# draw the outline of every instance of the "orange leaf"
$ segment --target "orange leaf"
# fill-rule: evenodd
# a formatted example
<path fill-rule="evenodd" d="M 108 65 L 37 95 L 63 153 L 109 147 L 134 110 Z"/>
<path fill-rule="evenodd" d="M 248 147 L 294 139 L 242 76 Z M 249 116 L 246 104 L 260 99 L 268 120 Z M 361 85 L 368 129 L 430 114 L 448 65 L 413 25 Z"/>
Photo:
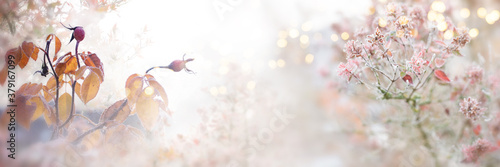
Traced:
<path fill-rule="evenodd" d="M 125 99 L 116 102 L 111 106 L 104 111 L 101 115 L 99 122 L 103 123 L 104 122 L 111 119 L 118 123 L 123 123 L 130 114 L 131 111 L 129 105 L 125 104 L 121 110 L 117 111 L 122 105 L 125 101 Z M 113 119 L 110 118 L 116 113 L 114 112 L 116 112 L 117 112 Z"/>
<path fill-rule="evenodd" d="M 42 114 L 48 112 L 45 110 L 49 110 L 49 106 L 45 99 L 40 97 L 41 96 L 35 96 L 28 101 L 35 104 L 36 104 L 36 109 L 32 117 L 31 116 L 31 121 L 33 121 L 39 118 Z"/>
<path fill-rule="evenodd" d="M 65 93 L 59 97 L 58 105 L 59 109 L 59 119 L 61 122 L 66 121 L 66 120 L 69 116 L 70 115 L 72 103 L 71 104 L 72 99 L 71 95 L 69 93 Z"/>
<path fill-rule="evenodd" d="M 62 74 L 74 74 L 77 68 L 77 62 L 75 57 L 70 55 L 71 56 L 64 56 L 59 59 L 57 64 L 56 65 L 56 70 L 55 68 L 56 73 L 58 76 L 62 76 Z M 63 60 L 61 62 L 61 59 L 65 59 Z"/>
<path fill-rule="evenodd" d="M 89 67 L 89 69 L 96 73 L 99 77 L 101 83 L 103 82 L 104 78 L 104 74 L 102 70 L 95 67 Z"/>
<path fill-rule="evenodd" d="M 87 66 L 81 66 L 75 73 L 75 78 L 76 80 L 81 79 L 83 78 L 83 74 L 84 76 L 86 69 L 87 71 Z"/>
<path fill-rule="evenodd" d="M 54 97 L 55 99 L 56 85 L 56 81 L 54 76 L 53 76 L 47 81 L 46 86 L 44 86 L 42 87 L 44 91 L 43 90 L 45 100 L 47 101 L 51 101 Z"/>
<path fill-rule="evenodd" d="M 15 58 L 11 61 L 14 61 L 14 64 L 11 65 L 18 65 L 21 59 L 22 55 L 21 51 L 21 47 L 17 47 L 17 48 L 10 49 L 10 50 L 6 52 L 5 56 L 5 60 L 6 64 L 10 64 L 8 63 L 10 59 L 9 60 L 9 55 L 15 56 L 13 57 Z"/>
<path fill-rule="evenodd" d="M 451 82 L 450 81 L 446 74 L 442 71 L 438 69 L 436 69 L 434 73 L 436 77 L 442 81 L 446 82 L 447 83 Z"/>
<path fill-rule="evenodd" d="M 2 85 L 2 87 L 5 83 L 7 79 L 8 71 L 8 65 L 5 65 L 1 71 L 0 72 L 0 85 Z"/>
<path fill-rule="evenodd" d="M 33 60 L 37 60 L 38 54 L 38 49 L 32 42 L 28 42 L 24 41 L 21 46 L 23 51 L 23 55 L 24 55 L 29 58 L 30 56 Z"/>
<path fill-rule="evenodd" d="M 166 107 L 165 109 L 164 107 L 168 106 L 168 98 L 166 93 L 163 87 L 153 78 L 153 79 L 148 80 L 151 87 L 152 86 L 154 88 L 157 93 L 158 94 L 160 95 L 164 104 L 165 105 L 161 105 L 163 110 L 166 111 Z"/>
<path fill-rule="evenodd" d="M 139 118 L 144 128 L 149 131 L 151 130 L 157 121 L 159 114 L 159 102 L 158 102 L 154 100 L 154 96 L 150 95 L 146 95 L 143 91 L 138 99 L 134 110 L 137 112 Z"/>
<path fill-rule="evenodd" d="M 55 54 L 56 56 L 59 51 L 60 51 L 61 47 L 61 43 L 60 39 L 56 36 L 54 34 L 55 40 Z"/>
<path fill-rule="evenodd" d="M 21 69 L 23 69 L 27 64 L 29 60 L 29 56 L 31 55 L 25 55 L 27 54 L 23 51 L 21 51 L 21 56 L 22 54 L 20 61 L 19 59 L 19 64 L 18 64 Z"/>
<path fill-rule="evenodd" d="M 75 92 L 80 99 L 82 99 L 81 92 L 81 84 L 77 82 L 75 85 Z"/>
<path fill-rule="evenodd" d="M 98 92 L 100 86 L 100 82 L 99 77 L 95 72 L 91 71 L 89 75 L 85 78 L 81 86 L 81 91 L 80 89 L 82 101 L 86 104 L 91 100 L 95 98 Z"/>
<path fill-rule="evenodd" d="M 126 92 L 129 105 L 132 109 L 135 108 L 133 107 L 136 102 L 138 97 L 142 92 L 143 82 L 143 78 L 136 74 L 132 74 L 127 80 L 126 87 Z M 136 112 L 133 109 L 132 114 Z"/>
<path fill-rule="evenodd" d="M 55 121 L 56 123 L 56 120 L 55 111 L 53 107 L 51 107 L 50 110 L 45 110 L 45 113 L 43 114 L 45 121 L 48 126 L 52 125 Z"/>
<path fill-rule="evenodd" d="M 93 53 L 87 52 L 89 53 L 85 55 L 83 59 L 83 60 L 85 64 L 85 65 L 93 67 L 96 67 L 102 70 L 102 65 L 103 65 L 99 58 L 98 57 L 95 53 Z"/>

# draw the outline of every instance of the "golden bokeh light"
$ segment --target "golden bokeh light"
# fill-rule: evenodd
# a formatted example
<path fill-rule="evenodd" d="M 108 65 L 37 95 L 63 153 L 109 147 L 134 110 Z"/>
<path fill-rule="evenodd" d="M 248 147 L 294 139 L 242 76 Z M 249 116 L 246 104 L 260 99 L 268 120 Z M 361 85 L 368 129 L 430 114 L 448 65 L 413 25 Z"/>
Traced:
<path fill-rule="evenodd" d="M 212 89 L 211 87 L 209 91 L 212 96 L 217 96 L 218 94 L 218 89 L 216 87 L 212 87 Z"/>
<path fill-rule="evenodd" d="M 445 20 L 445 18 L 443 14 L 439 13 L 436 15 L 436 19 L 434 19 L 438 22 L 444 22 Z"/>
<path fill-rule="evenodd" d="M 303 23 L 301 27 L 301 29 L 305 32 L 310 31 L 311 30 L 313 26 L 311 22 L 309 21 L 304 23 Z"/>
<path fill-rule="evenodd" d="M 310 54 L 307 54 L 305 57 L 305 61 L 307 64 L 311 64 L 314 60 L 314 55 Z"/>
<path fill-rule="evenodd" d="M 500 14 L 496 9 L 494 12 L 493 10 L 490 14 L 486 15 L 485 19 L 488 24 L 493 24 L 499 19 L 500 15 Z"/>
<path fill-rule="evenodd" d="M 341 37 L 344 41 L 345 40 L 349 39 L 349 34 L 347 32 L 343 32 L 341 35 Z"/>
<path fill-rule="evenodd" d="M 387 21 L 383 18 L 379 18 L 378 23 L 380 27 L 384 27 L 387 26 Z"/>
<path fill-rule="evenodd" d="M 277 42 L 277 46 L 281 48 L 283 48 L 287 46 L 287 40 L 285 39 L 279 39 Z"/>
<path fill-rule="evenodd" d="M 437 13 L 436 12 L 431 10 L 432 11 L 429 11 L 427 16 L 428 18 L 428 20 L 433 21 L 435 21 L 437 17 Z"/>
<path fill-rule="evenodd" d="M 271 69 L 275 69 L 277 65 L 276 62 L 277 61 L 271 60 L 268 61 L 268 65 Z"/>
<path fill-rule="evenodd" d="M 464 18 L 468 18 L 470 15 L 470 10 L 467 8 L 462 8 L 460 11 L 460 16 Z"/>
<path fill-rule="evenodd" d="M 306 44 L 309 43 L 309 37 L 306 35 L 301 35 L 300 37 L 300 41 L 302 44 Z"/>
<path fill-rule="evenodd" d="M 299 31 L 296 29 L 290 29 L 288 33 L 288 35 L 292 38 L 297 38 L 299 35 Z"/>
<path fill-rule="evenodd" d="M 444 2 L 440 1 L 434 1 L 431 5 L 431 9 L 438 12 L 442 13 L 445 12 L 446 8 L 446 4 L 445 6 Z"/>
<path fill-rule="evenodd" d="M 445 22 L 442 22 L 438 23 L 437 27 L 439 31 L 445 31 L 448 27 L 447 23 Z"/>
<path fill-rule="evenodd" d="M 369 9 L 369 15 L 373 15 L 375 12 L 376 10 L 372 5 Z"/>
<path fill-rule="evenodd" d="M 477 37 L 479 33 L 479 32 L 477 28 L 471 28 L 473 29 L 469 30 L 469 35 L 473 38 Z"/>
<path fill-rule="evenodd" d="M 453 38 L 454 32 L 451 30 L 446 30 L 443 36 L 445 40 L 446 38 L 448 40 Z"/>
<path fill-rule="evenodd" d="M 283 39 L 287 37 L 288 36 L 288 32 L 283 30 L 281 31 L 280 31 L 278 35 L 279 35 L 279 38 Z"/>
<path fill-rule="evenodd" d="M 283 59 L 281 59 L 277 60 L 277 63 L 276 63 L 278 67 L 283 68 L 284 67 L 286 63 Z"/>
<path fill-rule="evenodd" d="M 477 13 L 478 17 L 481 18 L 485 18 L 486 14 L 487 14 L 487 10 L 485 8 L 481 7 L 482 8 L 478 8 Z"/>
<path fill-rule="evenodd" d="M 144 91 L 145 95 L 150 96 L 154 93 L 154 88 L 150 86 L 149 86 L 145 88 Z"/>

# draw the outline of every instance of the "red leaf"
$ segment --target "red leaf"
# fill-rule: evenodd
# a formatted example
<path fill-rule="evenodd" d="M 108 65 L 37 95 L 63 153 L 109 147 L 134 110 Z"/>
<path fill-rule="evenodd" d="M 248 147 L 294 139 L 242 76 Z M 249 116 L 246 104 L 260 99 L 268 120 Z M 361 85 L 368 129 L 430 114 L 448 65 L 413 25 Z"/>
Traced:
<path fill-rule="evenodd" d="M 402 79 L 406 82 L 410 84 L 413 84 L 412 79 L 412 77 L 410 75 L 406 74 Z"/>
<path fill-rule="evenodd" d="M 450 80 L 444 72 L 438 69 L 436 69 L 434 73 L 436 77 L 442 81 L 446 82 L 447 83 L 451 82 L 450 81 Z"/>

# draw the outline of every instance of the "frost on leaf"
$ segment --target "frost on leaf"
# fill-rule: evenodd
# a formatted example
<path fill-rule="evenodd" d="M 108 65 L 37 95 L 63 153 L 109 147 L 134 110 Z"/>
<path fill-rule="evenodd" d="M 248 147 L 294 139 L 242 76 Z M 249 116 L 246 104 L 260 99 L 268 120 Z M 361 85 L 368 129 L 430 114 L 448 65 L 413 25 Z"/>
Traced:
<path fill-rule="evenodd" d="M 64 122 L 69 117 L 71 110 L 72 104 L 71 102 L 72 98 L 70 94 L 69 93 L 65 93 L 59 97 L 58 105 L 59 109 L 59 118 L 58 118 L 60 122 Z"/>
<path fill-rule="evenodd" d="M 158 117 L 160 108 L 165 112 L 167 107 L 168 102 L 167 95 L 165 91 L 161 85 L 157 82 L 153 76 L 148 74 L 144 76 L 141 76 L 137 74 L 132 74 L 127 80 L 125 88 L 126 88 L 128 102 L 130 107 L 132 111 L 131 114 L 137 113 L 141 122 L 146 129 L 149 130 L 152 128 Z"/>
<path fill-rule="evenodd" d="M 100 123 L 103 123 L 110 120 L 115 122 L 118 123 L 123 123 L 130 114 L 131 111 L 130 108 L 126 103 L 126 99 L 115 102 L 112 106 L 111 106 L 104 111 L 101 115 L 100 119 L 99 120 Z"/>
<path fill-rule="evenodd" d="M 438 69 L 436 69 L 434 73 L 435 76 L 442 81 L 446 82 L 444 83 L 449 83 L 450 81 L 450 80 L 444 72 Z"/>

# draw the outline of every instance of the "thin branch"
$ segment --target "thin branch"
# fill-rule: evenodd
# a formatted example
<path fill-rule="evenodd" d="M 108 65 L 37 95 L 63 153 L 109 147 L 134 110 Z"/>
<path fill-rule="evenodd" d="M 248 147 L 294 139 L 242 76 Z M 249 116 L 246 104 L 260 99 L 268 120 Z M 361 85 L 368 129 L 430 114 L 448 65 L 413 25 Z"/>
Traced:
<path fill-rule="evenodd" d="M 49 52 L 51 40 L 50 40 L 46 42 L 45 56 L 53 72 L 53 75 L 56 81 L 56 95 L 55 99 L 56 117 L 56 126 L 51 138 L 53 139 L 58 131 L 59 131 L 59 110 L 58 106 L 59 90 L 59 77 L 55 71 L 50 58 L 49 56 Z"/>
<path fill-rule="evenodd" d="M 99 125 L 96 123 L 95 123 L 87 117 L 83 115 L 79 114 L 74 114 L 74 116 L 78 116 L 87 120 L 87 121 L 95 126 Z"/>
<path fill-rule="evenodd" d="M 101 122 L 100 124 L 84 133 L 75 139 L 72 143 L 73 144 L 77 144 L 87 135 L 99 129 L 103 128 L 106 124 L 106 122 Z M 118 114 L 118 112 L 122 110 L 125 105 L 127 105 L 128 100 L 126 98 L 125 100 L 120 106 L 113 114 L 109 119 L 111 120 L 115 118 Z"/>
<path fill-rule="evenodd" d="M 162 68 L 171 69 L 167 66 L 154 66 L 156 67 L 152 67 L 145 72 L 146 74 L 150 71 L 157 68 Z"/>

